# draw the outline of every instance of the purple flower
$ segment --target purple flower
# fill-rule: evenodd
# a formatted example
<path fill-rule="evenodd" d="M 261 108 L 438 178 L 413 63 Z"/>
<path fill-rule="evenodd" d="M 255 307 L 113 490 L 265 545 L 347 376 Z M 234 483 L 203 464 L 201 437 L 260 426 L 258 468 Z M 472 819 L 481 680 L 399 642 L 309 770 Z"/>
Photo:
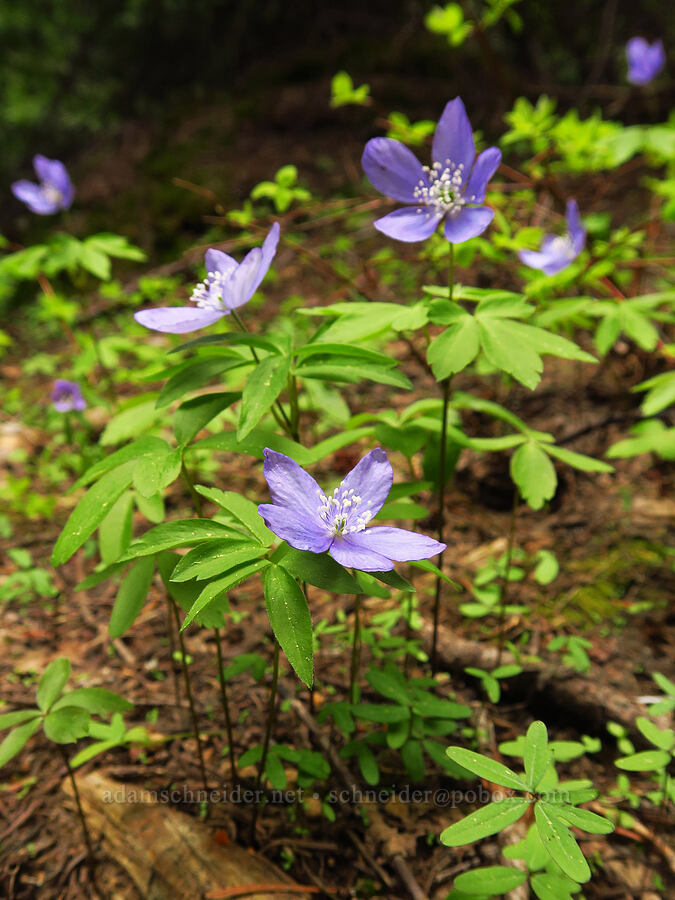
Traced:
<path fill-rule="evenodd" d="M 546 275 L 553 275 L 565 268 L 579 255 L 584 247 L 586 239 L 586 232 L 580 220 L 578 206 L 575 200 L 569 200 L 566 209 L 567 233 L 562 236 L 546 234 L 543 239 L 540 251 L 522 250 L 518 252 L 519 259 L 529 267 L 542 270 Z"/>
<path fill-rule="evenodd" d="M 378 448 L 369 452 L 330 495 L 326 495 L 314 479 L 288 456 L 265 448 L 264 474 L 274 503 L 259 505 L 258 511 L 270 529 L 294 548 L 319 553 L 327 551 L 338 563 L 364 571 L 386 571 L 392 569 L 394 562 L 426 559 L 443 551 L 446 545 L 426 536 L 395 527 L 365 527 L 383 506 L 393 483 L 393 470 L 384 451 Z"/>
<path fill-rule="evenodd" d="M 64 413 L 74 410 L 81 411 L 87 408 L 87 404 L 82 394 L 79 386 L 76 382 L 63 379 L 56 379 L 53 385 L 51 396 L 52 404 L 56 411 Z"/>
<path fill-rule="evenodd" d="M 52 160 L 38 154 L 33 159 L 34 168 L 40 183 L 36 184 L 26 180 L 20 180 L 12 184 L 11 189 L 14 196 L 21 201 L 33 212 L 40 215 L 46 215 L 67 209 L 71 206 L 74 195 L 74 189 L 67 171 L 63 163 L 57 160 Z"/>
<path fill-rule="evenodd" d="M 432 149 L 432 166 L 422 166 L 412 152 L 397 140 L 379 137 L 368 141 L 362 157 L 362 166 L 373 186 L 382 193 L 412 206 L 397 210 L 375 221 L 374 226 L 389 237 L 408 242 L 424 240 L 433 234 L 440 222 L 445 219 L 444 235 L 450 243 L 461 243 L 482 233 L 491 222 L 495 212 L 483 205 L 487 184 L 501 161 L 501 151 L 495 147 L 488 148 L 476 158 L 473 134 L 462 100 L 458 97 L 447 103 L 436 128 Z"/>
<path fill-rule="evenodd" d="M 193 331 L 213 324 L 232 310 L 244 305 L 254 294 L 269 269 L 279 241 L 280 229 L 279 224 L 274 222 L 262 245 L 251 250 L 240 263 L 220 250 L 210 249 L 205 254 L 207 277 L 194 288 L 191 299 L 197 306 L 157 308 L 136 312 L 134 317 L 141 325 L 157 331 L 180 334 Z"/>
<path fill-rule="evenodd" d="M 650 45 L 643 37 L 633 37 L 626 43 L 626 54 L 628 65 L 627 79 L 631 84 L 642 85 L 648 83 L 664 68 L 666 60 L 664 46 L 662 40 L 658 40 Z"/>

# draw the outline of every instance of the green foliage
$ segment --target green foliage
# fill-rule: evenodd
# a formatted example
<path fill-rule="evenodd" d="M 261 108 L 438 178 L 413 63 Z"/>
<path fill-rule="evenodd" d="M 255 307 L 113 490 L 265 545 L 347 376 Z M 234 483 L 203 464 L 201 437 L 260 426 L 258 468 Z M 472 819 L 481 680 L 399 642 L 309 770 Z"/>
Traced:
<path fill-rule="evenodd" d="M 351 77 L 346 71 L 340 71 L 335 74 L 331 81 L 331 107 L 335 108 L 346 105 L 358 105 L 363 106 L 367 105 L 371 102 L 369 85 L 365 84 L 355 87 Z"/>

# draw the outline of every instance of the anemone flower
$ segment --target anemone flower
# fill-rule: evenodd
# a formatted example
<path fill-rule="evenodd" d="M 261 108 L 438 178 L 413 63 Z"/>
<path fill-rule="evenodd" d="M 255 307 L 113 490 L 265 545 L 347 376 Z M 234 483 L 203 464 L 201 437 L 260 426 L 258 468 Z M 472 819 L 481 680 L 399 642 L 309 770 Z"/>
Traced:
<path fill-rule="evenodd" d="M 269 268 L 276 251 L 280 233 L 279 223 L 274 223 L 261 246 L 248 251 L 241 264 L 221 250 L 209 249 L 205 255 L 207 277 L 194 288 L 191 298 L 196 306 L 158 308 L 139 311 L 133 316 L 141 325 L 157 331 L 180 334 L 197 330 L 212 324 L 235 309 L 247 303 L 258 288 Z"/>
<path fill-rule="evenodd" d="M 373 186 L 382 193 L 409 206 L 390 213 L 374 222 L 375 227 L 388 236 L 406 242 L 420 241 L 430 237 L 444 219 L 444 235 L 450 243 L 461 243 L 482 233 L 491 222 L 495 212 L 483 205 L 487 184 L 501 161 L 501 151 L 492 146 L 476 157 L 473 133 L 462 100 L 458 97 L 447 103 L 436 128 L 432 148 L 432 164 L 424 167 L 409 149 L 395 139 L 379 137 L 367 142 L 362 158 L 362 166 Z"/>
<path fill-rule="evenodd" d="M 74 189 L 67 171 L 63 163 L 58 160 L 52 160 L 38 154 L 34 156 L 33 163 L 35 171 L 40 183 L 36 184 L 26 180 L 20 180 L 13 183 L 10 188 L 15 197 L 21 201 L 34 213 L 41 215 L 46 215 L 67 209 L 71 206 L 74 195 Z"/>
<path fill-rule="evenodd" d="M 662 39 L 650 44 L 642 37 L 633 37 L 626 43 L 626 54 L 628 65 L 627 80 L 631 83 L 637 85 L 643 85 L 654 79 L 665 66 L 666 58 Z"/>
<path fill-rule="evenodd" d="M 543 239 L 540 251 L 524 250 L 519 251 L 518 256 L 529 267 L 541 270 L 547 275 L 553 275 L 565 268 L 579 255 L 584 247 L 586 239 L 586 232 L 580 220 L 578 206 L 575 200 L 569 200 L 566 209 L 567 234 L 561 236 L 552 234 L 546 234 Z"/>
<path fill-rule="evenodd" d="M 344 479 L 332 494 L 326 495 L 313 478 L 288 456 L 269 449 L 264 450 L 264 473 L 274 503 L 259 505 L 258 510 L 269 529 L 294 548 L 319 553 L 327 551 L 341 565 L 365 571 L 387 571 L 393 568 L 394 562 L 426 559 L 443 551 L 446 545 L 426 536 L 400 528 L 380 526 L 366 527 L 384 504 L 393 483 L 393 470 L 383 449 L 377 448 L 368 453 Z"/>
<path fill-rule="evenodd" d="M 52 407 L 57 411 L 63 413 L 69 412 L 73 410 L 82 411 L 87 408 L 87 404 L 82 394 L 78 383 L 73 381 L 62 379 L 55 379 L 51 394 Z"/>

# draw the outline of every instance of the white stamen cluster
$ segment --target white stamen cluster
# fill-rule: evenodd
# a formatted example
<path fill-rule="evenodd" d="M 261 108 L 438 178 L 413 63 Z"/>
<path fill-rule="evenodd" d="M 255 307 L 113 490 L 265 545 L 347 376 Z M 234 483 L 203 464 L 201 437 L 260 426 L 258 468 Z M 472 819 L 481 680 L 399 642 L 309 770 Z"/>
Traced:
<path fill-rule="evenodd" d="M 206 309 L 221 310 L 226 308 L 224 301 L 223 292 L 224 284 L 226 279 L 220 271 L 208 272 L 207 278 L 196 285 L 192 292 L 191 299 L 198 307 Z"/>
<path fill-rule="evenodd" d="M 318 510 L 319 517 L 329 532 L 337 536 L 363 531 L 373 515 L 372 509 L 365 509 L 361 512 L 357 511 L 363 502 L 362 496 L 356 495 L 353 488 L 344 491 L 341 485 L 334 489 L 332 495 L 324 495 L 322 491 L 316 491 L 322 502 Z M 366 507 L 372 506 L 372 501 L 367 501 Z"/>
<path fill-rule="evenodd" d="M 440 162 L 434 162 L 432 166 L 424 166 L 423 170 L 427 177 L 427 181 L 421 179 L 413 192 L 415 199 L 422 204 L 432 208 L 436 215 L 456 215 L 469 199 L 474 201 L 475 197 L 467 198 L 462 194 L 462 186 L 465 176 L 463 163 L 455 165 L 450 159 L 446 159 L 444 164 Z"/>
<path fill-rule="evenodd" d="M 40 191 L 45 200 L 51 204 L 60 204 L 63 199 L 63 194 L 57 187 L 50 183 L 42 182 L 40 185 Z"/>
<path fill-rule="evenodd" d="M 547 249 L 547 254 L 558 257 L 563 257 L 572 260 L 576 257 L 576 253 L 569 235 L 565 235 L 563 236 L 556 236 L 550 243 Z"/>

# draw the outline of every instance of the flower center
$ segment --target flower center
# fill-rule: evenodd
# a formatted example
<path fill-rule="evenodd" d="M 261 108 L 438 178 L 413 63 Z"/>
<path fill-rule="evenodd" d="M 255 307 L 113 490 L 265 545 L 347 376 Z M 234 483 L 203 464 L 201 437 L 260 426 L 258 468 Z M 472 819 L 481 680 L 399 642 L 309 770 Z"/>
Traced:
<path fill-rule="evenodd" d="M 328 532 L 338 537 L 357 532 L 363 531 L 373 515 L 372 510 L 368 508 L 359 510 L 363 503 L 362 497 L 356 495 L 354 489 L 344 490 L 341 485 L 334 489 L 333 494 L 327 496 L 321 491 L 317 491 L 318 495 L 323 501 L 318 510 L 319 517 Z M 366 507 L 372 506 L 372 501 L 367 501 Z"/>
<path fill-rule="evenodd" d="M 576 254 L 569 235 L 557 236 L 551 241 L 549 248 L 549 252 L 553 255 L 567 258 L 571 260 L 575 258 Z"/>
<path fill-rule="evenodd" d="M 435 161 L 432 166 L 424 166 L 423 170 L 427 177 L 428 183 L 421 179 L 413 192 L 415 198 L 422 204 L 432 207 L 437 215 L 454 215 L 459 212 L 466 201 L 462 194 L 462 186 L 464 178 L 464 164 L 455 165 L 451 160 L 446 159 L 444 164 Z"/>
<path fill-rule="evenodd" d="M 224 299 L 224 286 L 226 278 L 222 273 L 218 271 L 209 272 L 204 280 L 196 285 L 192 292 L 191 299 L 199 308 L 218 310 L 222 310 L 227 308 Z"/>
<path fill-rule="evenodd" d="M 62 203 L 63 195 L 59 189 L 52 184 L 43 182 L 40 186 L 40 191 L 45 200 L 51 204 L 58 205 Z"/>

